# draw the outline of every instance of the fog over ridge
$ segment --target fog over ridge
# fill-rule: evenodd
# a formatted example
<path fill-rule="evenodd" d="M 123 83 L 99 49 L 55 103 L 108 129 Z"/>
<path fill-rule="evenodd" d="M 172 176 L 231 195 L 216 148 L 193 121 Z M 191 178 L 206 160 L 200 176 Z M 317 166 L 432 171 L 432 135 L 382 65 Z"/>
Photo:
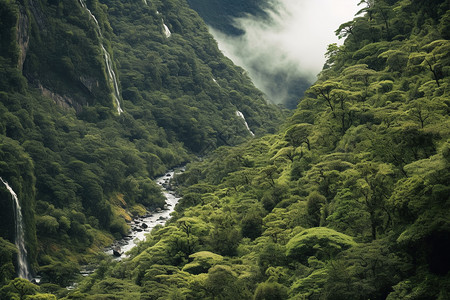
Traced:
<path fill-rule="evenodd" d="M 292 102 L 292 97 L 300 98 L 303 91 L 315 81 L 325 62 L 325 53 L 329 44 L 339 42 L 334 32 L 341 24 L 352 19 L 360 7 L 356 6 L 360 0 L 270 0 L 269 5 L 265 10 L 268 18 L 247 15 L 246 17 L 234 19 L 234 26 L 245 31 L 242 36 L 230 36 L 210 27 L 211 32 L 219 43 L 219 48 L 238 65 L 247 70 L 255 85 L 263 91 L 273 103 L 281 103 Z M 293 90 L 297 89 L 292 96 Z"/>

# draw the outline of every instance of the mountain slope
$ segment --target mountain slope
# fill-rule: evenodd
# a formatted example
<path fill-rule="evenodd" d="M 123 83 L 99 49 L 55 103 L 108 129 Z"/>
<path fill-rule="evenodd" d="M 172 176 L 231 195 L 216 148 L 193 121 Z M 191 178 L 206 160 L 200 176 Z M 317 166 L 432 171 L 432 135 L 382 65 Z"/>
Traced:
<path fill-rule="evenodd" d="M 132 214 L 144 213 L 144 207 L 155 208 L 164 205 L 159 189 L 151 179 L 168 168 L 187 161 L 196 155 L 202 155 L 222 145 L 234 145 L 252 137 L 235 111 L 242 112 L 253 132 L 259 135 L 274 131 L 282 115 L 279 109 L 267 103 L 242 70 L 221 54 L 202 21 L 183 1 L 146 2 L 112 1 L 14 1 L 0 0 L 0 176 L 11 185 L 19 197 L 23 211 L 29 260 L 33 270 L 42 274 L 45 281 L 67 286 L 81 262 L 117 237 L 126 234 L 128 226 L 125 221 Z M 11 198 L 5 187 L 1 186 L 0 191 L 2 205 L 0 235 L 5 246 L 14 239 Z M 0 279 L 2 285 L 15 276 L 12 252 L 3 257 L 9 257 L 2 265 L 8 266 Z"/>
<path fill-rule="evenodd" d="M 188 2 L 199 14 L 211 28 L 211 31 L 219 42 L 222 49 L 237 63 L 244 67 L 249 73 L 256 86 L 264 92 L 268 100 L 273 103 L 280 104 L 289 109 L 295 109 L 299 99 L 315 79 L 317 69 L 312 72 L 306 66 L 296 65 L 298 60 L 292 58 L 290 44 L 279 44 L 282 32 L 286 35 L 287 25 L 285 24 L 286 18 L 295 18 L 288 12 L 291 4 L 280 1 L 256 1 L 252 0 L 240 1 L 233 0 L 215 1 L 189 0 Z M 301 37 L 289 31 L 292 35 L 283 39 L 297 40 Z M 309 43 L 305 41 L 304 45 L 307 49 Z M 276 28 L 273 32 L 270 28 Z"/>
<path fill-rule="evenodd" d="M 269 1 L 261 1 L 249 0 L 245 1 L 231 0 L 224 1 L 214 0 L 210 1 L 194 0 L 187 0 L 190 6 L 199 13 L 200 16 L 204 19 L 206 23 L 220 31 L 229 35 L 239 35 L 243 34 L 242 28 L 236 28 L 234 22 L 234 18 L 242 17 L 248 14 L 255 16 L 265 17 L 264 7 L 265 8 L 269 6 Z"/>
<path fill-rule="evenodd" d="M 125 289 L 145 299 L 447 299 L 450 292 L 449 235 L 450 126 L 449 111 L 450 102 L 449 43 L 448 37 L 449 1 L 379 1 L 362 1 L 361 16 L 341 26 L 336 33 L 346 37 L 343 47 L 333 45 L 329 47 L 327 67 L 299 104 L 297 109 L 278 134 L 265 136 L 240 146 L 219 148 L 206 160 L 190 165 L 178 179 L 183 197 L 173 218 L 167 226 L 154 230 L 148 240 L 135 250 L 130 260 L 104 269 L 82 284 L 78 293 L 84 297 L 125 297 L 121 290 Z M 116 290 L 104 288 L 110 286 L 121 287 Z"/>

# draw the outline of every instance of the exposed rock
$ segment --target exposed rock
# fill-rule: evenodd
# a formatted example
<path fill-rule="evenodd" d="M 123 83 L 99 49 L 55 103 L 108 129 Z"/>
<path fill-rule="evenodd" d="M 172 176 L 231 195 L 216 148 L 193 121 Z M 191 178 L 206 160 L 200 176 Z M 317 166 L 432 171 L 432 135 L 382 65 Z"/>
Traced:
<path fill-rule="evenodd" d="M 99 86 L 99 81 L 91 78 L 83 77 L 85 76 L 80 76 L 79 79 L 82 84 L 88 89 L 90 93 L 93 93 L 93 89 L 96 87 L 97 89 Z"/>
<path fill-rule="evenodd" d="M 30 9 L 37 24 L 40 32 L 46 31 L 45 24 L 45 18 L 41 8 L 40 5 L 39 1 L 31 0 L 29 0 L 30 8 Z"/>
<path fill-rule="evenodd" d="M 41 277 L 39 276 L 32 278 L 31 283 L 38 285 L 39 285 L 41 281 Z"/>
<path fill-rule="evenodd" d="M 114 248 L 113 249 L 113 255 L 117 257 L 120 257 L 122 255 L 121 250 L 121 248 L 120 247 L 116 247 Z"/>
<path fill-rule="evenodd" d="M 58 105 L 62 107 L 67 109 L 74 108 L 77 113 L 81 112 L 82 110 L 82 106 L 76 102 L 76 101 L 71 98 L 66 96 L 62 96 L 58 94 L 53 92 L 39 84 L 39 88 L 41 91 L 42 95 L 51 98 Z"/>
<path fill-rule="evenodd" d="M 19 5 L 19 17 L 17 23 L 17 41 L 19 45 L 20 51 L 18 62 L 18 68 L 19 70 L 23 70 L 23 66 L 26 56 L 29 44 L 29 24 L 30 24 L 28 16 L 26 13 L 25 8 L 21 5 Z"/>

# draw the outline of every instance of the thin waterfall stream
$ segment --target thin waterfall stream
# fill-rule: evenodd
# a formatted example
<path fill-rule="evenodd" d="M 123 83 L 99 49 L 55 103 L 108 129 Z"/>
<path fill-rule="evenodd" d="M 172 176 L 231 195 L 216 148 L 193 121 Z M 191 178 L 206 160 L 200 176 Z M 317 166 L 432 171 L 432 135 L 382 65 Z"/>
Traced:
<path fill-rule="evenodd" d="M 165 24 L 163 19 L 162 19 L 164 31 L 164 33 L 167 39 L 168 38 L 171 36 L 171 32 L 167 25 Z"/>
<path fill-rule="evenodd" d="M 244 124 L 246 128 L 252 136 L 256 136 L 255 135 L 250 128 L 245 118 L 245 117 L 242 112 L 238 111 L 236 111 L 236 116 L 240 117 L 244 122 Z"/>
<path fill-rule="evenodd" d="M 169 28 L 168 27 L 165 23 L 163 18 L 161 18 L 161 21 L 163 26 L 163 30 L 166 37 L 167 38 L 169 38 L 172 34 Z M 157 14 L 160 15 L 160 13 L 161 12 L 157 11 Z"/>
<path fill-rule="evenodd" d="M 18 250 L 18 276 L 22 278 L 30 280 L 31 276 L 28 265 L 27 256 L 27 251 L 25 247 L 25 234 L 23 220 L 20 203 L 17 195 L 8 183 L 0 176 L 0 179 L 10 193 L 14 203 L 13 207 L 14 211 L 15 231 L 15 244 Z"/>
<path fill-rule="evenodd" d="M 111 56 L 106 49 L 103 44 L 102 40 L 103 36 L 97 19 L 86 5 L 84 0 L 79 0 L 80 5 L 87 11 L 90 17 L 94 22 L 96 24 L 97 34 L 99 38 L 100 44 L 103 54 L 107 71 L 107 75 L 109 80 L 113 86 L 113 97 L 115 102 L 117 106 L 117 111 L 120 116 L 123 111 L 120 105 L 120 92 L 118 86 L 117 78 L 112 66 Z"/>

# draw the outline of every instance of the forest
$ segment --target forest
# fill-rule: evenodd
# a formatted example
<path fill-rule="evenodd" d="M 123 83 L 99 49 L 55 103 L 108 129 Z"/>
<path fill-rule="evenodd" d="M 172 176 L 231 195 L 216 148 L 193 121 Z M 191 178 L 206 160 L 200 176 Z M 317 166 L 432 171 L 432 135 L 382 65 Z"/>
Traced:
<path fill-rule="evenodd" d="M 254 88 L 246 73 L 221 54 L 202 19 L 182 0 L 153 1 L 93 0 L 85 3 L 96 19 L 102 34 L 95 31 L 95 23 L 79 1 L 0 0 L 0 176 L 12 186 L 21 202 L 26 232 L 25 238 L 32 271 L 43 277 L 39 286 L 17 276 L 11 197 L 6 188 L 0 185 L 0 266 L 0 299 L 376 299 L 450 299 L 450 117 L 450 0 L 361 0 L 356 18 L 341 25 L 335 32 L 345 42 L 329 45 L 323 70 L 292 112 L 267 103 L 263 94 Z M 101 253 L 102 248 L 127 233 L 129 217 L 165 205 L 159 189 L 152 179 L 167 169 L 187 162 L 186 171 L 173 180 L 181 199 L 166 226 L 158 225 L 127 259 L 117 262 Z M 101 45 L 110 53 L 120 86 L 122 114 L 117 111 Z M 98 264 L 96 271 L 86 278 L 79 275 L 80 266 L 91 262 Z M 235 112 L 240 110 L 257 136 L 253 138 Z M 75 280 L 78 284 L 76 289 L 65 288 Z M 164 25 L 172 32 L 168 38 Z"/>

